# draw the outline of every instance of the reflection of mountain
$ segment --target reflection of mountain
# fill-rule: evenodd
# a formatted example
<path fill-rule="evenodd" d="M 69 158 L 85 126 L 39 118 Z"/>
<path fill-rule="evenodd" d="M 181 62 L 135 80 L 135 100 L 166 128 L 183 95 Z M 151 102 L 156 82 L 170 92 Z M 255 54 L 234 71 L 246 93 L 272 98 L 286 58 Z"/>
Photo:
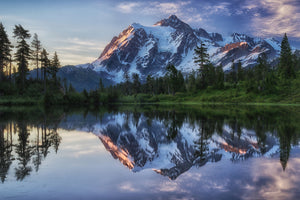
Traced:
<path fill-rule="evenodd" d="M 119 159 L 121 163 L 130 169 L 135 172 L 145 169 L 153 169 L 157 172 L 172 179 L 176 179 L 181 174 L 189 169 L 193 166 L 202 166 L 209 162 L 217 162 L 223 158 L 235 161 L 243 160 L 255 156 L 268 156 L 278 151 L 278 147 L 275 137 L 270 134 L 266 135 L 262 144 L 254 131 L 243 128 L 236 130 L 226 124 L 223 124 L 221 130 L 217 131 L 211 121 L 203 119 L 193 122 L 188 119 L 183 119 L 182 123 L 173 124 L 174 120 L 171 118 L 160 119 L 155 117 L 151 119 L 142 114 L 138 119 L 132 114 L 120 114 L 106 115 L 102 118 L 102 122 L 92 126 L 88 125 L 90 131 L 99 136 L 105 147 L 115 159 Z"/>
<path fill-rule="evenodd" d="M 129 111 L 118 112 L 114 111 L 109 112 L 91 113 L 64 115 L 63 119 L 57 116 L 44 117 L 28 114 L 20 119 L 20 114 L 10 116 L 6 113 L 0 119 L 7 119 L 2 125 L 0 122 L 0 177 L 2 182 L 6 181 L 8 172 L 11 171 L 17 180 L 22 180 L 34 170 L 38 171 L 41 164 L 49 152 L 58 150 L 61 139 L 56 129 L 77 130 L 91 132 L 98 136 L 112 156 L 134 172 L 146 169 L 151 169 L 165 176 L 175 179 L 193 166 L 200 167 L 209 162 L 216 162 L 226 159 L 235 162 L 252 157 L 280 155 L 278 159 L 285 170 L 288 166 L 288 161 L 291 148 L 299 143 L 299 136 L 296 124 L 298 117 L 292 112 L 273 111 L 274 109 L 262 112 L 243 109 L 244 112 L 232 112 L 223 114 L 227 112 L 216 112 L 216 107 L 196 110 L 173 110 L 151 107 L 151 109 L 145 108 L 143 112 Z M 33 123 L 30 117 L 34 117 Z"/>

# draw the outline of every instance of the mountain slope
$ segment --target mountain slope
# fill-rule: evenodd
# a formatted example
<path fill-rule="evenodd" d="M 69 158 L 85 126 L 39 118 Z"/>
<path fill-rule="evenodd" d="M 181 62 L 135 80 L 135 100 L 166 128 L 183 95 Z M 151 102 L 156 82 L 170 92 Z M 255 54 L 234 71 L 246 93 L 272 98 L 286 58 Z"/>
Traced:
<path fill-rule="evenodd" d="M 164 75 L 165 71 L 165 66 L 169 63 L 173 64 L 185 74 L 198 69 L 193 60 L 195 47 L 203 41 L 207 47 L 211 62 L 216 65 L 222 64 L 225 70 L 229 69 L 234 59 L 235 63 L 241 60 L 243 67 L 250 67 L 255 64 L 260 54 L 266 53 L 270 62 L 279 56 L 280 45 L 279 42 L 272 38 L 267 39 L 253 38 L 243 34 L 235 33 L 225 38 L 221 34 L 215 33 L 209 33 L 203 29 L 193 29 L 187 24 L 183 22 L 174 15 L 171 15 L 168 19 L 164 19 L 149 27 L 134 23 L 117 36 L 119 37 L 114 37 L 111 41 L 105 48 L 98 59 L 90 64 L 78 65 L 77 68 L 89 68 L 97 72 L 102 72 L 102 77 L 118 83 L 123 81 L 123 75 L 126 70 L 129 74 L 136 73 L 144 80 L 148 75 L 152 75 L 156 77 Z"/>

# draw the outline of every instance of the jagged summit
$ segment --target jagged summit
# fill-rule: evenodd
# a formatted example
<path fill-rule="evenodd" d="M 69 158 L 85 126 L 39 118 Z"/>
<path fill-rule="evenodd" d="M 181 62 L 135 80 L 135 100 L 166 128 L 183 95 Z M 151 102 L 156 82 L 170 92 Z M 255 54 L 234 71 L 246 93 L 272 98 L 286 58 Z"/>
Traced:
<path fill-rule="evenodd" d="M 188 30 L 192 28 L 187 24 L 182 21 L 175 15 L 170 15 L 172 16 L 168 16 L 170 17 L 166 19 L 163 19 L 154 24 L 156 26 L 167 26 L 171 27 L 175 29 L 184 29 Z"/>

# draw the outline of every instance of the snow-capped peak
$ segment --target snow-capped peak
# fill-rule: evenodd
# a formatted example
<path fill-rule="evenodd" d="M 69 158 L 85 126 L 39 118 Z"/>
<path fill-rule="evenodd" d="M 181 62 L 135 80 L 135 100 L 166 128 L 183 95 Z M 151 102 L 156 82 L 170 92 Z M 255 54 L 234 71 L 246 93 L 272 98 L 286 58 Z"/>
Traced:
<path fill-rule="evenodd" d="M 123 31 L 107 45 L 98 59 L 92 63 L 94 71 L 103 72 L 104 79 L 108 79 L 116 83 L 122 82 L 124 72 L 135 73 L 139 74 L 142 81 L 149 75 L 156 77 L 164 75 L 166 71 L 165 66 L 169 63 L 173 64 L 185 74 L 198 69 L 198 67 L 193 61 L 195 47 L 203 41 L 208 49 L 211 62 L 216 65 L 222 64 L 225 71 L 231 66 L 232 60 L 241 61 L 243 67 L 250 67 L 256 64 L 258 56 L 262 53 L 266 53 L 269 59 L 272 60 L 278 57 L 280 48 L 279 42 L 272 38 L 268 39 L 254 38 L 244 34 L 234 33 L 229 36 L 225 37 L 218 33 L 210 33 L 201 28 L 193 29 L 187 24 L 179 19 L 176 15 L 171 15 L 168 19 L 163 19 L 152 26 L 146 26 L 136 23 L 131 24 L 128 28 Z M 81 68 L 88 67 L 80 65 Z"/>

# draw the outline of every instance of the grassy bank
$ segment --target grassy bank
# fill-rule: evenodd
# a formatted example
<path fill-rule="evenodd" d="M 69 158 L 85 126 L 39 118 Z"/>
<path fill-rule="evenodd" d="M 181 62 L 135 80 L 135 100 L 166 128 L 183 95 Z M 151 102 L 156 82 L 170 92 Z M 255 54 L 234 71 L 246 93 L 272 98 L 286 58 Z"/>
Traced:
<path fill-rule="evenodd" d="M 300 105 L 300 79 L 295 79 L 288 84 L 288 86 L 281 86 L 277 88 L 276 92 L 269 94 L 251 92 L 247 92 L 243 86 L 243 85 L 238 86 L 234 88 L 232 87 L 228 87 L 222 90 L 218 90 L 211 87 L 209 87 L 196 93 L 175 93 L 175 95 L 160 94 L 160 95 L 141 94 L 125 96 L 120 96 L 118 99 L 118 103 L 126 104 L 127 103 L 146 103 L 169 104 L 177 103 L 184 104 L 238 104 L 251 104 L 258 105 L 262 104 L 273 105 L 285 105 L 289 104 L 294 105 Z"/>
<path fill-rule="evenodd" d="M 101 105 L 106 104 L 233 104 L 274 105 L 300 105 L 300 89 L 288 95 L 287 94 L 269 95 L 261 95 L 253 93 L 246 93 L 237 89 L 222 90 L 207 89 L 194 94 L 188 93 L 177 93 L 174 95 L 168 95 L 164 94 L 156 95 L 142 94 L 123 96 L 119 96 L 114 100 L 107 98 L 107 95 L 103 95 L 99 97 L 99 101 L 95 100 L 95 97 L 92 99 L 81 94 L 71 95 L 67 97 L 51 95 L 46 97 L 42 96 L 38 98 L 22 97 L 18 96 L 0 97 L 0 105 L 12 106 L 31 105 L 44 105 L 46 101 L 52 105 L 69 105 L 67 104 L 82 106 L 90 104 L 97 104 Z"/>
<path fill-rule="evenodd" d="M 34 90 L 35 91 L 22 96 L 16 95 L 4 96 L 0 96 L 0 105 L 12 106 L 33 105 L 39 105 L 43 106 L 56 105 L 87 106 L 100 106 L 106 104 L 233 104 L 274 105 L 300 105 L 300 78 L 299 74 L 297 79 L 292 80 L 285 84 L 278 86 L 274 92 L 270 93 L 247 92 L 243 83 L 239 84 L 234 87 L 231 85 L 225 85 L 224 89 L 215 89 L 212 87 L 194 92 L 178 92 L 173 95 L 163 94 L 156 95 L 140 93 L 133 95 L 125 95 L 121 92 L 117 90 L 97 91 L 86 92 L 86 91 L 79 93 L 74 90 L 70 90 L 65 95 L 61 91 L 51 90 L 44 95 L 37 95 L 42 93 L 42 91 Z"/>
<path fill-rule="evenodd" d="M 288 104 L 295 105 L 300 105 L 300 92 L 290 95 L 260 95 L 252 93 L 246 93 L 242 91 L 238 91 L 237 89 L 233 89 L 221 91 L 219 90 L 208 89 L 195 94 L 183 93 L 177 93 L 174 95 L 157 95 L 155 96 L 143 94 L 139 94 L 135 96 L 123 96 L 119 97 L 118 103 L 126 104 L 127 103 L 133 103 L 137 104 L 142 103 L 172 104 L 174 103 L 187 104 L 253 104 L 258 105 L 262 104 L 275 105 L 284 105 Z"/>

